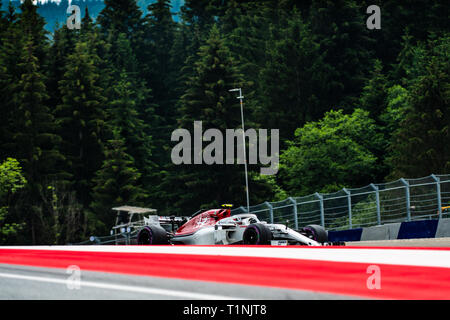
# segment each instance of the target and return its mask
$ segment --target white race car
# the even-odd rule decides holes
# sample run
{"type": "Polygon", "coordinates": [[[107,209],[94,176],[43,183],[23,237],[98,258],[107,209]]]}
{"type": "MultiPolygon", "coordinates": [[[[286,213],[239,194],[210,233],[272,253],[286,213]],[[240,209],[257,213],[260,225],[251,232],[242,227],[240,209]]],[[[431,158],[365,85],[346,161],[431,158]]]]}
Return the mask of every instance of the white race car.
{"type": "Polygon", "coordinates": [[[318,246],[330,244],[326,241],[328,241],[327,231],[322,227],[317,225],[310,225],[298,230],[294,230],[282,224],[270,224],[260,221],[255,214],[240,214],[231,216],[231,209],[212,209],[195,214],[191,217],[175,231],[173,229],[173,224],[159,223],[157,219],[151,219],[152,223],[145,226],[140,229],[137,236],[137,243],[141,245],[181,244],[188,245],[228,245],[233,244],[256,245],[299,245],[318,246]]]}

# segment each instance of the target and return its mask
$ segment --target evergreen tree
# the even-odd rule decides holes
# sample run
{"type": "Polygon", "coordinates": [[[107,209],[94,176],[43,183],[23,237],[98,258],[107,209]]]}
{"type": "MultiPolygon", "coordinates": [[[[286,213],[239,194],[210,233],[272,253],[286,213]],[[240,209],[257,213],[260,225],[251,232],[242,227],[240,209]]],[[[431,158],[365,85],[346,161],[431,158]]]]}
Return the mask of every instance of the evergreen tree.
{"type": "Polygon", "coordinates": [[[211,28],[215,21],[215,17],[220,15],[225,6],[220,4],[221,0],[206,0],[202,1],[194,0],[185,0],[184,4],[181,8],[181,13],[183,21],[184,21],[191,25],[195,24],[199,26],[201,30],[205,31],[211,28]]]}
{"type": "Polygon", "coordinates": [[[128,154],[133,157],[134,163],[136,167],[141,173],[143,185],[149,188],[152,186],[152,170],[154,165],[152,161],[152,137],[147,134],[149,130],[146,123],[142,119],[138,111],[138,107],[144,98],[139,91],[135,91],[135,85],[132,80],[128,77],[126,72],[123,71],[120,75],[116,84],[113,88],[112,98],[110,102],[109,113],[109,124],[112,129],[117,128],[121,130],[121,136],[124,142],[128,154]]]}
{"type": "Polygon", "coordinates": [[[408,29],[406,29],[401,41],[402,47],[396,59],[397,63],[393,67],[390,73],[391,78],[395,79],[403,85],[406,86],[410,85],[419,76],[418,72],[417,61],[419,56],[425,54],[425,50],[422,43],[415,43],[414,39],[410,34],[408,29]]]}
{"type": "Polygon", "coordinates": [[[206,0],[202,1],[192,0],[186,0],[181,8],[181,13],[182,27],[181,31],[187,41],[185,43],[184,55],[185,59],[183,68],[181,70],[181,75],[179,80],[182,82],[179,91],[184,92],[189,88],[185,85],[182,84],[188,84],[188,79],[195,74],[194,66],[198,59],[198,51],[208,38],[211,27],[215,23],[220,11],[220,0],[206,0]]]}
{"type": "Polygon", "coordinates": [[[144,28],[143,30],[144,21],[140,10],[137,4],[136,0],[105,0],[104,2],[105,6],[99,14],[97,18],[97,22],[101,27],[102,33],[109,42],[112,43],[117,39],[118,35],[124,34],[129,41],[133,52],[139,61],[144,62],[139,55],[145,53],[143,43],[144,28]]]}
{"type": "Polygon", "coordinates": [[[92,18],[90,16],[88,7],[86,6],[85,10],[85,14],[81,21],[81,27],[84,32],[87,32],[92,31],[94,25],[93,22],[92,18]]]}
{"type": "Polygon", "coordinates": [[[149,51],[149,64],[146,65],[145,75],[145,79],[152,88],[154,98],[158,103],[159,108],[156,111],[159,116],[170,122],[169,118],[173,118],[173,110],[176,98],[173,95],[173,87],[177,84],[175,72],[177,71],[171,63],[173,59],[171,55],[176,33],[176,25],[172,18],[170,10],[171,7],[168,0],[160,0],[148,6],[148,14],[145,18],[146,22],[146,38],[150,40],[149,51]]]}
{"type": "MultiPolygon", "coordinates": [[[[181,98],[179,125],[191,131],[193,137],[192,129],[194,121],[202,121],[203,130],[214,128],[221,130],[238,128],[240,124],[240,108],[239,103],[235,96],[231,95],[228,90],[241,85],[242,83],[229,51],[220,35],[218,27],[214,25],[210,32],[210,36],[205,45],[199,51],[199,59],[195,66],[196,74],[189,79],[187,86],[189,88],[181,98]]],[[[183,211],[196,211],[200,205],[216,206],[231,199],[242,204],[245,198],[243,169],[243,165],[190,165],[172,166],[168,172],[164,187],[172,197],[168,200],[174,208],[183,208],[183,211]]],[[[216,151],[222,153],[220,149],[216,151]]]]}
{"type": "Polygon", "coordinates": [[[361,100],[360,98],[362,108],[370,112],[372,118],[378,121],[380,116],[386,108],[386,93],[388,84],[386,76],[383,73],[383,68],[382,64],[380,60],[376,60],[370,79],[367,82],[362,91],[361,100]]]}
{"type": "Polygon", "coordinates": [[[57,109],[58,120],[63,140],[62,149],[69,163],[70,171],[74,175],[75,188],[82,204],[87,207],[90,201],[91,180],[96,172],[100,167],[103,160],[102,148],[105,137],[105,127],[106,115],[105,111],[106,101],[99,83],[100,74],[97,65],[99,57],[88,46],[87,42],[78,42],[73,53],[68,56],[64,75],[59,84],[62,102],[57,109]]]}
{"type": "Polygon", "coordinates": [[[126,72],[128,76],[134,80],[136,85],[139,85],[139,81],[141,78],[138,74],[138,68],[139,70],[138,62],[131,46],[130,40],[126,36],[124,33],[117,34],[115,39],[109,39],[110,43],[110,47],[107,54],[107,58],[111,64],[110,70],[112,79],[111,85],[113,85],[116,79],[120,76],[122,72],[126,72]]]}
{"type": "Polygon", "coordinates": [[[303,21],[299,13],[295,11],[286,21],[286,25],[279,24],[272,26],[270,39],[267,44],[267,61],[260,74],[260,82],[261,90],[264,94],[255,113],[256,121],[266,128],[279,128],[281,141],[292,138],[296,129],[308,121],[314,120],[320,117],[328,108],[321,100],[327,89],[325,88],[327,76],[323,66],[323,55],[308,27],[303,21]]]}
{"type": "Polygon", "coordinates": [[[386,109],[380,117],[382,124],[382,128],[387,136],[389,141],[392,135],[399,127],[401,122],[406,116],[410,107],[409,104],[409,94],[408,90],[403,87],[399,85],[395,85],[387,89],[386,98],[386,109]]]}
{"type": "MultiPolygon", "coordinates": [[[[20,50],[20,46],[18,41],[22,40],[16,26],[11,22],[5,19],[2,24],[2,30],[0,33],[0,99],[3,103],[0,103],[0,113],[3,115],[4,119],[12,119],[11,115],[13,109],[13,105],[10,99],[11,90],[11,86],[18,80],[18,76],[14,69],[17,68],[20,50]]],[[[7,144],[11,142],[12,135],[11,130],[13,129],[9,121],[5,121],[0,128],[0,159],[6,159],[9,153],[6,147],[7,144]]]]}
{"type": "MultiPolygon", "coordinates": [[[[179,90],[180,82],[178,78],[179,74],[179,70],[184,62],[183,57],[185,48],[183,43],[176,54],[180,54],[180,56],[175,56],[174,46],[178,30],[177,24],[173,21],[172,17],[170,1],[166,0],[159,0],[148,6],[148,13],[145,18],[146,24],[147,57],[146,59],[147,63],[141,73],[148,84],[152,89],[153,99],[158,102],[154,109],[154,113],[151,120],[147,118],[147,122],[151,122],[148,133],[152,138],[153,143],[159,147],[153,150],[153,160],[156,166],[155,171],[159,171],[170,162],[170,154],[169,150],[170,136],[176,125],[176,107],[177,101],[180,95],[179,90]]],[[[162,177],[154,172],[152,179],[152,184],[160,185],[162,177]]]]}
{"type": "MultiPolygon", "coordinates": [[[[3,9],[3,5],[1,0],[0,1],[0,35],[4,32],[5,32],[8,26],[8,20],[6,16],[5,17],[5,12],[1,9],[3,9]]],[[[0,43],[1,45],[1,41],[0,43]]]]}
{"type": "Polygon", "coordinates": [[[48,102],[55,110],[57,105],[62,103],[61,97],[62,95],[59,89],[59,82],[63,77],[66,70],[67,59],[70,54],[72,54],[76,43],[79,39],[77,29],[70,30],[64,25],[60,28],[55,30],[52,45],[49,50],[49,54],[52,58],[49,63],[48,72],[48,77],[47,86],[50,97],[48,102]]]}
{"type": "Polygon", "coordinates": [[[105,8],[98,14],[97,21],[105,32],[109,32],[117,34],[124,33],[129,39],[135,36],[137,32],[142,32],[142,14],[135,0],[104,0],[105,8]]]}
{"type": "Polygon", "coordinates": [[[410,107],[406,116],[393,136],[393,141],[390,147],[391,155],[388,161],[393,169],[391,177],[421,177],[436,173],[450,173],[449,150],[444,146],[449,142],[450,106],[450,86],[449,82],[450,66],[449,58],[450,46],[449,35],[435,40],[430,40],[427,48],[426,55],[419,57],[421,74],[410,88],[410,107]]]}
{"type": "Polygon", "coordinates": [[[23,165],[25,177],[29,183],[25,189],[25,199],[18,204],[26,222],[32,233],[32,243],[41,243],[52,238],[49,228],[45,210],[42,206],[40,197],[46,184],[50,181],[64,179],[55,170],[62,159],[61,155],[55,147],[59,144],[60,138],[55,133],[56,129],[53,117],[49,109],[44,103],[48,97],[44,81],[44,77],[38,65],[38,60],[34,53],[33,37],[29,36],[21,53],[17,67],[21,70],[20,79],[17,83],[11,86],[11,100],[14,107],[12,114],[12,127],[17,128],[12,134],[11,150],[14,150],[13,154],[23,165]]]}
{"type": "Polygon", "coordinates": [[[99,168],[94,179],[93,198],[91,205],[91,209],[93,213],[91,224],[92,231],[101,234],[105,234],[113,225],[115,217],[110,212],[112,207],[123,205],[143,205],[143,200],[148,196],[138,183],[140,174],[135,167],[133,158],[126,152],[125,141],[121,138],[119,130],[115,129],[113,135],[113,139],[109,140],[105,152],[105,159],[100,170],[99,168]]]}
{"type": "Polygon", "coordinates": [[[5,17],[9,24],[16,22],[17,16],[15,12],[15,9],[11,1],[9,1],[8,6],[8,10],[5,17]]]}
{"type": "Polygon", "coordinates": [[[370,69],[372,57],[371,48],[373,41],[368,35],[368,30],[364,25],[366,17],[364,8],[352,0],[312,0],[310,14],[312,32],[317,36],[321,52],[325,53],[324,66],[329,76],[327,83],[328,89],[322,98],[322,103],[330,108],[339,107],[350,109],[357,105],[360,93],[370,69]]]}
{"type": "Polygon", "coordinates": [[[266,46],[267,36],[270,32],[270,16],[268,17],[262,6],[254,3],[249,4],[245,4],[235,1],[230,1],[224,16],[221,18],[221,27],[226,38],[226,42],[238,64],[239,71],[243,73],[248,81],[257,84],[260,70],[264,65],[267,58],[266,51],[266,46]]]}
{"type": "Polygon", "coordinates": [[[22,34],[26,35],[27,39],[32,41],[35,47],[34,54],[38,60],[38,62],[43,68],[47,62],[45,59],[48,51],[49,45],[48,33],[45,29],[45,22],[44,18],[37,13],[37,6],[33,4],[32,0],[25,0],[20,6],[20,12],[18,15],[18,23],[21,30],[22,34]]]}
{"type": "Polygon", "coordinates": [[[385,137],[382,144],[376,145],[376,148],[371,148],[369,149],[375,156],[377,160],[377,168],[379,169],[375,178],[375,181],[382,181],[389,172],[389,168],[385,164],[385,158],[387,155],[387,150],[390,133],[383,127],[383,117],[386,111],[387,105],[387,101],[388,81],[383,72],[383,67],[380,60],[375,60],[374,69],[371,74],[369,79],[362,90],[360,101],[361,108],[368,111],[371,118],[374,119],[376,124],[379,125],[380,130],[385,134],[385,137]]]}

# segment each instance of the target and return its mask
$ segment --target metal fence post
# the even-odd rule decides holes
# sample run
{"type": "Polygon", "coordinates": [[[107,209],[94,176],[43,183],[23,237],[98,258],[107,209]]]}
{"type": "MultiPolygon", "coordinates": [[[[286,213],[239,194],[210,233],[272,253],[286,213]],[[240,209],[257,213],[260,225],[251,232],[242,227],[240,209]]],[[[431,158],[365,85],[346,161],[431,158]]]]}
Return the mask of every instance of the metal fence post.
{"type": "Polygon", "coordinates": [[[294,211],[294,222],[295,230],[298,230],[298,223],[297,208],[297,204],[295,200],[291,197],[290,197],[287,199],[293,203],[294,211]]]}
{"type": "Polygon", "coordinates": [[[435,176],[433,173],[431,176],[436,182],[437,200],[438,205],[438,209],[439,219],[441,219],[442,215],[442,204],[441,195],[440,182],[440,178],[435,176]]]}
{"type": "Polygon", "coordinates": [[[379,190],[378,186],[377,186],[372,183],[372,184],[369,185],[375,190],[376,198],[377,216],[377,224],[380,225],[381,225],[381,215],[380,211],[381,211],[380,205],[379,190]]]}
{"type": "Polygon", "coordinates": [[[351,201],[351,195],[350,191],[349,191],[345,188],[343,188],[343,190],[347,195],[348,208],[349,224],[349,228],[352,229],[352,218],[351,201]]]}
{"type": "Polygon", "coordinates": [[[318,198],[320,201],[320,211],[321,223],[322,227],[325,227],[325,223],[324,210],[323,196],[317,192],[315,194],[318,198]]]}
{"type": "Polygon", "coordinates": [[[410,203],[410,187],[408,182],[403,178],[400,178],[401,182],[405,185],[406,199],[407,218],[407,221],[411,221],[410,203]]]}
{"type": "Polygon", "coordinates": [[[266,201],[267,202],[263,202],[268,206],[269,209],[270,219],[271,224],[275,223],[274,222],[273,211],[273,207],[270,203],[266,201]]]}

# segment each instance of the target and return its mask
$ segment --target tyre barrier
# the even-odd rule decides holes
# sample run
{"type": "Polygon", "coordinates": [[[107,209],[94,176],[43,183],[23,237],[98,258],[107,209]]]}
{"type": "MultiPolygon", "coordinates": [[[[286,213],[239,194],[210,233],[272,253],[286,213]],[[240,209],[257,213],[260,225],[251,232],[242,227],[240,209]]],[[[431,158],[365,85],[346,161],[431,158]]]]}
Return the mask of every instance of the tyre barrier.
{"type": "Polygon", "coordinates": [[[423,220],[389,224],[364,228],[359,228],[337,231],[328,231],[328,238],[330,242],[343,241],[359,241],[382,240],[410,239],[431,238],[435,238],[450,237],[450,219],[441,219],[439,220],[423,220]]]}

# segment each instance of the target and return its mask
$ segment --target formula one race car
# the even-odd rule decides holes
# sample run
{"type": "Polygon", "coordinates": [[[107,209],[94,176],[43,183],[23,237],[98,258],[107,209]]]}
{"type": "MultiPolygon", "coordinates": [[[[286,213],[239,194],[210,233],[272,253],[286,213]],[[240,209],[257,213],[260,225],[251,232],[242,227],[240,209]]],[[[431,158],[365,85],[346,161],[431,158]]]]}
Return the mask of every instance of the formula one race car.
{"type": "Polygon", "coordinates": [[[282,245],[293,244],[315,246],[326,245],[328,240],[327,232],[323,227],[316,225],[310,225],[299,230],[293,230],[282,224],[270,224],[260,221],[255,214],[240,214],[231,216],[231,210],[229,209],[213,209],[205,211],[201,211],[188,218],[186,222],[174,231],[168,231],[169,228],[162,223],[158,223],[158,219],[152,219],[153,223],[145,226],[140,229],[137,236],[137,243],[143,245],[181,244],[190,245],[242,244],[249,245],[282,245]]]}

